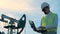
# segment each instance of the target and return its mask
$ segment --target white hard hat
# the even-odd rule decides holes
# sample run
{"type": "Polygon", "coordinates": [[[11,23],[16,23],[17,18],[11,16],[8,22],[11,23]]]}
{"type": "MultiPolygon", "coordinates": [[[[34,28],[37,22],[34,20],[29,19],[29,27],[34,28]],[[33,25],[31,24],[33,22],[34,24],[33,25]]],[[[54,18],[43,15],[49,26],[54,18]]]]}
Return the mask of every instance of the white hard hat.
{"type": "Polygon", "coordinates": [[[42,2],[41,8],[43,9],[45,7],[50,5],[46,2],[44,2],[43,4],[42,2]]]}

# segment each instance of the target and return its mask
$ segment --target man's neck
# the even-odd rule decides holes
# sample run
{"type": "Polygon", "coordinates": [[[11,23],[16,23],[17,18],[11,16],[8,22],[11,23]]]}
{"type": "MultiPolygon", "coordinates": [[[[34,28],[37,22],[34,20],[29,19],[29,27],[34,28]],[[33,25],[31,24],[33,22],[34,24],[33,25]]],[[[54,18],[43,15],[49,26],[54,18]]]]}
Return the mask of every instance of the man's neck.
{"type": "Polygon", "coordinates": [[[50,11],[46,14],[47,16],[50,12],[50,11]]]}

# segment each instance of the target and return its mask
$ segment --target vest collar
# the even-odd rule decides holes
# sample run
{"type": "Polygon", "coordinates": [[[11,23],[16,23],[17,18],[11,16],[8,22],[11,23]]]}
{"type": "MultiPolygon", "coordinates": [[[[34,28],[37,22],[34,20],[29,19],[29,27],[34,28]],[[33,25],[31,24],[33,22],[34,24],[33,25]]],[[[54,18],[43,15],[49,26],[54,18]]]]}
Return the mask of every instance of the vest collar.
{"type": "Polygon", "coordinates": [[[52,12],[50,11],[46,16],[50,15],[52,12]]]}

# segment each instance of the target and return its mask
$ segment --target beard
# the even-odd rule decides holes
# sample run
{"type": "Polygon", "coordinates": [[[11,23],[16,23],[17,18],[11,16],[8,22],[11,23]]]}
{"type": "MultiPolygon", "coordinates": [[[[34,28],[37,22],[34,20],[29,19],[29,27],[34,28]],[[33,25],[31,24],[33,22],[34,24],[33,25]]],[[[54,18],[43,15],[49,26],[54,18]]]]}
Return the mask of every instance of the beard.
{"type": "Polygon", "coordinates": [[[48,14],[50,12],[48,11],[44,11],[45,14],[48,14]]]}

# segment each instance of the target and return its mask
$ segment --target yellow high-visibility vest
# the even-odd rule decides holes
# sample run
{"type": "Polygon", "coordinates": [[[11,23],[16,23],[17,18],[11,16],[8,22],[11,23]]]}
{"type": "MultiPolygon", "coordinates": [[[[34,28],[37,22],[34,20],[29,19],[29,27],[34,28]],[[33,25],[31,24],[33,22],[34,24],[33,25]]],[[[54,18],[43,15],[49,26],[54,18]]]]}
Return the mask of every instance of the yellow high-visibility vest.
{"type": "MultiPolygon", "coordinates": [[[[46,27],[47,26],[51,26],[49,25],[53,24],[54,20],[54,18],[56,14],[52,13],[51,14],[48,21],[47,20],[46,22],[46,17],[45,15],[42,19],[42,26],[46,27]],[[47,23],[48,22],[48,25],[47,23]]],[[[47,30],[49,33],[51,31],[56,32],[57,31],[57,27],[53,28],[55,29],[47,30]]]]}

